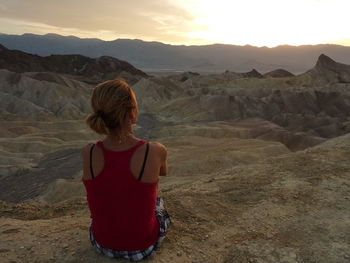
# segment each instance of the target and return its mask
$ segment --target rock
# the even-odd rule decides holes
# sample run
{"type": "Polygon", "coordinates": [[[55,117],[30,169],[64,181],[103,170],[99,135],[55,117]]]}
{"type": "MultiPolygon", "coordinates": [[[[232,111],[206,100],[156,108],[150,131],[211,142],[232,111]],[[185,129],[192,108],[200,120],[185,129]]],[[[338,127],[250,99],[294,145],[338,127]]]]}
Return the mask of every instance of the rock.
{"type": "Polygon", "coordinates": [[[62,248],[67,249],[68,249],[69,245],[65,243],[65,244],[62,245],[62,248]]]}
{"type": "Polygon", "coordinates": [[[350,66],[335,61],[329,57],[323,54],[321,54],[318,59],[316,64],[314,68],[308,72],[315,80],[322,80],[329,83],[350,83],[350,66]]]}
{"type": "Polygon", "coordinates": [[[241,73],[242,77],[249,78],[261,78],[264,76],[260,73],[255,69],[254,69],[249,72],[245,73],[241,73]]]}
{"type": "Polygon", "coordinates": [[[281,78],[290,77],[294,77],[295,75],[291,73],[290,72],[283,69],[278,69],[276,70],[275,70],[268,72],[264,74],[263,75],[264,78],[281,78]]]}

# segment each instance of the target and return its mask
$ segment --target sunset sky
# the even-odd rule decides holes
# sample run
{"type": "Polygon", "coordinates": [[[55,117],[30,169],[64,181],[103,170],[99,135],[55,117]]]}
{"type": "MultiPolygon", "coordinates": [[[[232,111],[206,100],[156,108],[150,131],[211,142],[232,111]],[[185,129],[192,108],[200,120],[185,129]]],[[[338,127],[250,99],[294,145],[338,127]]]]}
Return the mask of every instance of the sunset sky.
{"type": "Polygon", "coordinates": [[[0,33],[13,34],[33,33],[38,34],[55,33],[65,35],[73,35],[84,38],[98,38],[106,40],[113,40],[119,38],[141,39],[147,41],[158,41],[172,44],[199,45],[217,43],[223,43],[241,45],[267,46],[271,47],[284,44],[295,45],[329,43],[333,43],[350,46],[349,14],[350,6],[350,0],[182,0],[73,0],[0,0],[0,33]]]}

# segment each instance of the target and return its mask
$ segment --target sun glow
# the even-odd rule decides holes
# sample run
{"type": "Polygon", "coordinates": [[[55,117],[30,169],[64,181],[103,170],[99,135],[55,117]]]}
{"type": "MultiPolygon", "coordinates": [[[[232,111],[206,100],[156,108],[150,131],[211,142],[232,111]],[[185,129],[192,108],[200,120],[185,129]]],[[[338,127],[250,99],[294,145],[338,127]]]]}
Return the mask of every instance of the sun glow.
{"type": "Polygon", "coordinates": [[[195,41],[203,40],[209,43],[222,43],[244,45],[248,44],[258,46],[266,46],[270,47],[284,44],[295,45],[329,43],[341,43],[340,39],[349,39],[348,20],[348,13],[350,9],[350,1],[346,0],[244,0],[195,0],[187,1],[181,0],[177,2],[187,10],[190,10],[195,18],[194,22],[207,29],[199,31],[190,32],[186,35],[195,41]]]}
{"type": "Polygon", "coordinates": [[[100,38],[104,40],[113,40],[119,38],[141,39],[147,41],[158,41],[169,44],[184,45],[200,45],[218,43],[261,46],[294,45],[332,43],[343,45],[350,45],[349,16],[350,0],[144,0],[132,1],[110,0],[92,0],[88,1],[80,0],[70,1],[66,0],[58,1],[36,0],[27,1],[17,0],[0,0],[0,33],[15,34],[30,33],[39,34],[54,33],[64,35],[73,35],[85,38],[100,38]]]}

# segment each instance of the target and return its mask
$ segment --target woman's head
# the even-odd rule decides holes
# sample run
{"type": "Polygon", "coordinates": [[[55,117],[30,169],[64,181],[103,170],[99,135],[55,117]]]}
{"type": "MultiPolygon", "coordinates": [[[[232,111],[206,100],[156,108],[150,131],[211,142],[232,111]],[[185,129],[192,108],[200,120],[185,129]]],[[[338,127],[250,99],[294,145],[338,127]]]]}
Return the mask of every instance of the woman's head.
{"type": "Polygon", "coordinates": [[[125,130],[130,132],[131,124],[136,123],[137,113],[137,103],[135,94],[126,82],[120,79],[116,79],[103,82],[95,87],[91,99],[91,104],[93,112],[87,117],[86,122],[91,129],[100,134],[104,134],[108,135],[113,134],[117,134],[125,130]]]}

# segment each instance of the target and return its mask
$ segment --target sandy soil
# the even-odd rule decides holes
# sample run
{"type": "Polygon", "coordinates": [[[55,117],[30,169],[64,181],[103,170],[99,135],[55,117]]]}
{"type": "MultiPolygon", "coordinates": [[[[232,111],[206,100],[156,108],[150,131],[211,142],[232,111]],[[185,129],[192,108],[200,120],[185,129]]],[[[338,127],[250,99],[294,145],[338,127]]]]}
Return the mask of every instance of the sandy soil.
{"type": "MultiPolygon", "coordinates": [[[[332,143],[298,152],[280,154],[276,156],[261,159],[249,164],[231,166],[220,170],[181,178],[178,173],[161,180],[159,195],[165,199],[167,208],[174,222],[160,250],[149,262],[239,262],[246,263],[294,262],[341,263],[350,262],[350,211],[349,207],[350,167],[350,157],[349,136],[343,138],[343,143],[332,143]]],[[[89,213],[83,196],[71,200],[48,205],[30,202],[17,204],[0,202],[0,252],[3,262],[112,262],[95,252],[88,242],[89,213]]],[[[114,262],[127,262],[124,260],[113,260],[114,262]]]]}

